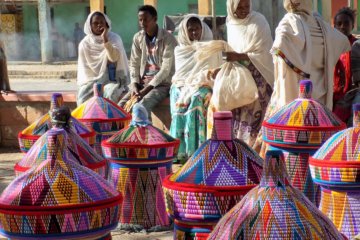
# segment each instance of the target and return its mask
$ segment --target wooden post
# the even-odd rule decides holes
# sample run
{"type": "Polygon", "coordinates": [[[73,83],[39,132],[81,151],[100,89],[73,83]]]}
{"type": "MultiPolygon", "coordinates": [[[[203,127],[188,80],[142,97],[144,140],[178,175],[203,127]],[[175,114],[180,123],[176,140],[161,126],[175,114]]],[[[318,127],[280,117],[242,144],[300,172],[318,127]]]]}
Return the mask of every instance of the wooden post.
{"type": "Polygon", "coordinates": [[[156,9],[157,7],[157,0],[144,0],[144,5],[151,5],[155,7],[156,9]]]}
{"type": "Polygon", "coordinates": [[[38,10],[39,30],[40,34],[41,54],[41,59],[43,63],[47,63],[52,61],[53,57],[53,48],[51,38],[51,33],[50,29],[51,29],[50,8],[48,2],[48,0],[38,0],[38,10]]]}
{"type": "Polygon", "coordinates": [[[104,12],[104,0],[90,0],[90,10],[91,12],[96,11],[104,12]]]}
{"type": "Polygon", "coordinates": [[[206,16],[212,15],[212,7],[211,0],[198,0],[198,14],[201,15],[208,15],[206,16]]]}

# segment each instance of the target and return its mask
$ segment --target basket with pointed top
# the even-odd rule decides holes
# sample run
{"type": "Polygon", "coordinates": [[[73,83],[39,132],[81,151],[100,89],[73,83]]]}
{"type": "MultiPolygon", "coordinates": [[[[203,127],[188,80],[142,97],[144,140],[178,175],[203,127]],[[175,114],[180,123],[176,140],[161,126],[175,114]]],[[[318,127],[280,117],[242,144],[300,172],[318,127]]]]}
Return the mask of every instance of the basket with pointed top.
{"type": "MultiPolygon", "coordinates": [[[[51,112],[60,107],[63,106],[63,96],[59,93],[54,93],[51,99],[50,108],[49,112],[44,115],[37,120],[22,131],[18,133],[18,138],[21,151],[25,153],[29,151],[29,150],[40,137],[47,131],[52,128],[51,118],[50,116],[51,112]]],[[[74,118],[70,118],[70,123],[71,129],[75,132],[82,138],[92,147],[95,143],[95,138],[96,132],[91,128],[86,126],[74,118]]]]}
{"type": "Polygon", "coordinates": [[[96,136],[95,149],[98,154],[102,155],[101,145],[101,141],[105,140],[107,139],[120,130],[128,125],[131,119],[131,115],[126,112],[120,107],[116,104],[108,99],[107,99],[102,96],[103,92],[103,86],[100,84],[94,84],[94,96],[79,106],[72,112],[72,116],[76,118],[83,123],[96,131],[96,136]]]}
{"type": "Polygon", "coordinates": [[[324,144],[310,159],[309,163],[312,177],[315,183],[321,186],[321,195],[320,210],[328,216],[334,223],[338,229],[350,239],[354,238],[356,235],[360,234],[360,104],[353,105],[354,116],[353,127],[341,131],[334,135],[328,140],[324,144]]]}
{"type": "Polygon", "coordinates": [[[205,239],[222,216],[233,207],[236,203],[240,201],[245,194],[259,183],[262,169],[262,159],[248,146],[242,141],[233,138],[232,133],[232,112],[218,112],[214,114],[214,126],[212,134],[212,138],[204,143],[200,147],[180,170],[166,178],[163,183],[165,194],[168,214],[174,219],[175,225],[175,233],[176,239],[205,239]]]}
{"type": "Polygon", "coordinates": [[[146,229],[160,226],[165,227],[171,224],[166,212],[164,195],[162,187],[162,182],[166,176],[172,173],[172,163],[176,158],[178,149],[180,142],[152,125],[148,118],[147,111],[141,104],[135,104],[133,108],[133,119],[130,125],[120,131],[110,138],[102,142],[103,153],[109,161],[109,169],[108,180],[113,183],[116,187],[123,195],[125,204],[122,205],[120,223],[135,225],[140,225],[146,229]]]}
{"type": "Polygon", "coordinates": [[[291,240],[295,239],[304,240],[311,240],[320,239],[335,240],[348,239],[341,234],[327,217],[317,209],[315,205],[310,202],[301,191],[291,186],[288,176],[283,155],[281,151],[267,151],[266,158],[260,184],[245,195],[245,197],[220,220],[209,237],[208,240],[222,239],[220,240],[251,239],[257,239],[278,240],[276,239],[291,240]]]}
{"type": "Polygon", "coordinates": [[[309,157],[328,139],[335,133],[347,127],[328,109],[323,105],[311,98],[312,90],[312,82],[309,80],[301,80],[299,87],[299,97],[287,105],[283,107],[263,123],[263,140],[270,145],[272,149],[282,150],[285,157],[286,164],[292,186],[299,188],[313,203],[318,203],[318,188],[312,181],[308,165],[309,157]]]}
{"type": "Polygon", "coordinates": [[[72,159],[66,150],[67,134],[63,129],[52,129],[47,132],[47,159],[13,180],[3,192],[0,197],[0,231],[2,235],[12,239],[100,239],[109,238],[110,231],[117,226],[122,196],[110,183],[94,172],[87,168],[76,163],[76,159],[72,159]]]}

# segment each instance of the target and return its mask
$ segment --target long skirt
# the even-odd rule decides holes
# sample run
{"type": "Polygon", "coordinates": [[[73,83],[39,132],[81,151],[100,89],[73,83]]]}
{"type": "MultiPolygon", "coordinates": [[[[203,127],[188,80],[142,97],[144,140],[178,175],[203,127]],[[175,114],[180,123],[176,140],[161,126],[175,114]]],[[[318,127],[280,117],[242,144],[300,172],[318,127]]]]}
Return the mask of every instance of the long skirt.
{"type": "Polygon", "coordinates": [[[172,120],[170,130],[170,134],[174,137],[180,139],[180,145],[178,153],[178,160],[182,161],[186,160],[197,150],[200,145],[206,141],[206,136],[207,110],[212,93],[211,88],[207,87],[203,87],[199,88],[197,92],[191,96],[190,102],[187,104],[177,104],[178,99],[182,88],[179,88],[175,86],[172,86],[170,91],[171,111],[172,120]]]}
{"type": "MultiPolygon", "coordinates": [[[[271,87],[251,62],[248,67],[248,69],[251,73],[254,79],[257,86],[258,92],[258,98],[254,102],[244,106],[232,110],[233,116],[233,133],[235,138],[240,139],[247,143],[251,148],[254,144],[257,136],[261,128],[262,122],[264,118],[266,109],[270,99],[272,93],[272,89],[271,87]]],[[[212,127],[212,122],[213,114],[216,110],[210,103],[208,114],[208,124],[207,135],[209,139],[211,137],[212,127]]]]}

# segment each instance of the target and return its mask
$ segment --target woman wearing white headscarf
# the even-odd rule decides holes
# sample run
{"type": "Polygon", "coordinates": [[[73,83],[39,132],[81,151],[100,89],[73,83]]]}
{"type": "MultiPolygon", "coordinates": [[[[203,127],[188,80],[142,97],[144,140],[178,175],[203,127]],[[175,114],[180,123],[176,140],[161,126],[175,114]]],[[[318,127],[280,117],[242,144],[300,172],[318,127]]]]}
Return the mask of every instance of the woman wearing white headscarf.
{"type": "Polygon", "coordinates": [[[121,94],[129,83],[129,78],[127,57],[120,36],[115,33],[111,32],[111,22],[107,16],[100,12],[93,12],[89,14],[84,26],[84,31],[86,35],[79,45],[78,69],[77,82],[79,87],[77,99],[77,103],[78,105],[84,102],[93,96],[93,92],[92,88],[94,83],[102,83],[104,86],[104,97],[105,97],[117,103],[121,94]]]}
{"type": "MultiPolygon", "coordinates": [[[[347,37],[332,27],[327,23],[317,14],[312,12],[312,0],[284,0],[283,3],[287,13],[280,22],[275,32],[275,40],[271,50],[274,60],[275,74],[274,91],[265,117],[269,117],[281,107],[289,103],[298,97],[298,84],[301,79],[311,79],[313,84],[312,97],[332,109],[333,103],[333,87],[334,67],[339,58],[342,53],[350,50],[350,45],[347,37]]],[[[257,151],[261,144],[261,155],[265,155],[266,147],[263,143],[260,134],[256,145],[257,151]]]]}
{"type": "Polygon", "coordinates": [[[170,91],[171,109],[172,120],[170,132],[173,137],[180,139],[180,146],[178,154],[178,159],[182,161],[191,156],[194,152],[206,139],[206,119],[208,103],[211,97],[211,90],[213,83],[207,79],[207,73],[209,69],[216,68],[222,64],[221,57],[219,53],[207,56],[207,58],[199,61],[195,56],[198,43],[213,40],[213,35],[210,29],[197,15],[192,14],[185,17],[179,26],[178,41],[179,45],[175,49],[175,73],[172,79],[172,86],[170,91]]]}
{"type": "MultiPolygon", "coordinates": [[[[256,100],[251,103],[232,109],[234,121],[234,129],[235,137],[244,141],[250,146],[253,145],[259,132],[272,91],[272,87],[274,79],[273,70],[273,63],[270,51],[273,42],[269,25],[263,15],[251,9],[251,0],[227,0],[227,37],[228,43],[234,51],[225,53],[227,62],[239,62],[249,70],[250,74],[243,75],[246,82],[255,82],[257,88],[253,94],[258,96],[256,100]]],[[[210,114],[218,110],[211,105],[208,117],[208,132],[212,125],[210,118],[210,114]]]]}

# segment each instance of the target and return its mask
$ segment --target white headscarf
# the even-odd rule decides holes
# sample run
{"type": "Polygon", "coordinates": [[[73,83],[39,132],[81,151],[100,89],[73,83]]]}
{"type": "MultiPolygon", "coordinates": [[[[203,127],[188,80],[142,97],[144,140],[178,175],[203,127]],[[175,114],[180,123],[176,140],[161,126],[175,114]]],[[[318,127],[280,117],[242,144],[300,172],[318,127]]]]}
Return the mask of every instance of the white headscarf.
{"type": "Polygon", "coordinates": [[[189,19],[194,17],[195,18],[199,19],[202,29],[202,33],[200,39],[200,41],[208,41],[213,40],[213,35],[211,30],[208,26],[207,24],[202,21],[201,20],[198,15],[194,14],[189,14],[183,19],[179,26],[178,38],[177,38],[179,45],[184,45],[184,46],[193,44],[188,35],[187,27],[187,23],[189,19]]]}
{"type": "Polygon", "coordinates": [[[239,19],[234,14],[241,0],[227,0],[227,32],[229,45],[238,53],[246,53],[256,68],[270,85],[273,86],[274,80],[274,69],[272,57],[270,52],[273,42],[269,25],[265,18],[262,14],[251,10],[251,0],[250,1],[250,12],[245,19],[239,19]]]}
{"type": "Polygon", "coordinates": [[[109,18],[104,14],[100,12],[92,12],[88,16],[84,26],[84,31],[86,35],[84,39],[80,42],[79,47],[78,70],[77,82],[79,86],[80,86],[90,81],[98,80],[98,79],[102,78],[107,69],[108,58],[107,51],[104,46],[103,40],[101,36],[98,36],[92,33],[90,20],[95,13],[101,13],[104,17],[109,27],[108,37],[108,41],[112,44],[113,48],[119,52],[119,58],[116,62],[116,79],[124,86],[128,84],[128,63],[126,53],[120,36],[112,32],[110,32],[111,28],[111,22],[109,18]]]}
{"type": "Polygon", "coordinates": [[[192,14],[185,17],[184,19],[180,24],[178,38],[179,45],[175,49],[175,73],[172,79],[172,83],[177,87],[184,87],[179,97],[178,102],[184,104],[188,103],[193,93],[194,93],[202,86],[208,86],[212,87],[213,82],[208,81],[206,74],[209,69],[220,67],[222,62],[220,53],[208,54],[207,57],[202,60],[197,60],[195,57],[196,52],[202,42],[212,41],[213,37],[211,30],[197,15],[192,14]],[[195,17],[200,20],[202,27],[202,33],[200,41],[190,41],[187,31],[187,22],[191,17],[195,17]]]}
{"type": "Polygon", "coordinates": [[[313,14],[312,13],[313,3],[312,5],[312,0],[284,0],[283,3],[283,5],[286,11],[290,13],[299,12],[303,12],[309,15],[313,14]]]}

